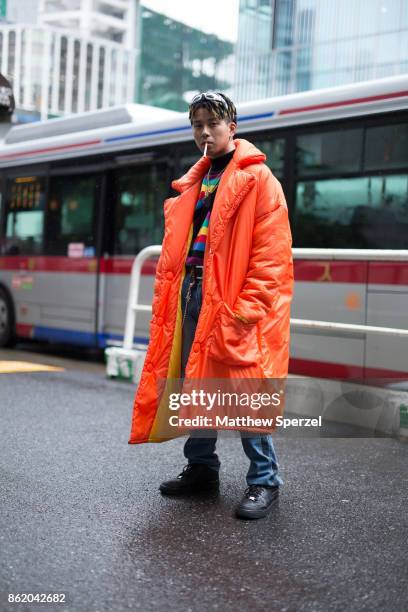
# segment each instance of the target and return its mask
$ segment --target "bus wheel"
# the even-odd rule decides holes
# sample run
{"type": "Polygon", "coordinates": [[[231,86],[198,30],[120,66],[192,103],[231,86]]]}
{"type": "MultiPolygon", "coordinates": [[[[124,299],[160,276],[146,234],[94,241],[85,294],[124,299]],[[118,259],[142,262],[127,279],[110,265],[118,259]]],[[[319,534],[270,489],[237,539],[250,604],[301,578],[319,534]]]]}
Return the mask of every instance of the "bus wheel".
{"type": "Polygon", "coordinates": [[[15,336],[14,313],[12,302],[7,292],[0,286],[0,347],[9,347],[14,345],[15,341],[15,336]]]}

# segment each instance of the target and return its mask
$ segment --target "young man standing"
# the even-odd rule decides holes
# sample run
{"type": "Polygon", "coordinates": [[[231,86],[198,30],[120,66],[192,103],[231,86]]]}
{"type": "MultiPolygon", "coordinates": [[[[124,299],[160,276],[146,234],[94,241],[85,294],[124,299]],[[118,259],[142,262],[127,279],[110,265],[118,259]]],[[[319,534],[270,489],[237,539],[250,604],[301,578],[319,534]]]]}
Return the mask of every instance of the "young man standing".
{"type": "MultiPolygon", "coordinates": [[[[150,342],[135,402],[130,444],[158,440],[152,433],[160,399],[155,383],[159,377],[168,377],[175,361],[180,363],[174,372],[182,378],[285,378],[288,370],[289,327],[293,282],[292,241],[285,199],[280,184],[265,164],[266,156],[246,139],[233,139],[237,128],[236,108],[228,97],[218,92],[206,92],[195,96],[190,104],[189,115],[195,142],[204,155],[184,176],[171,184],[182,194],[165,202],[165,235],[157,268],[150,342]],[[179,353],[176,340],[179,334],[181,338],[179,353]]],[[[271,434],[241,435],[243,449],[250,462],[244,495],[235,513],[239,518],[262,518],[276,502],[283,481],[278,474],[278,464],[271,434]]],[[[160,491],[168,496],[218,489],[220,461],[215,451],[216,437],[203,437],[197,429],[187,440],[183,450],[188,463],[178,477],[160,484],[160,491]]]]}

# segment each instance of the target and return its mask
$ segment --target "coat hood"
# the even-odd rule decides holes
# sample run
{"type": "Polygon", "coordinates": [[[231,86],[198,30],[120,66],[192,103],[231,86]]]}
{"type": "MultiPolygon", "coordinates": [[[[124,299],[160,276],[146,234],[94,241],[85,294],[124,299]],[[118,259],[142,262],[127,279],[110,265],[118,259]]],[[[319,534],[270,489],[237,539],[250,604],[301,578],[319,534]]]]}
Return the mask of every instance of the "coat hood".
{"type": "MultiPolygon", "coordinates": [[[[251,164],[264,162],[267,156],[246,139],[240,139],[236,138],[234,141],[236,148],[232,160],[238,168],[242,169],[251,164]]],[[[203,155],[189,170],[188,172],[178,179],[173,180],[171,184],[172,188],[181,193],[183,192],[202,178],[211,165],[211,159],[203,155]]]]}

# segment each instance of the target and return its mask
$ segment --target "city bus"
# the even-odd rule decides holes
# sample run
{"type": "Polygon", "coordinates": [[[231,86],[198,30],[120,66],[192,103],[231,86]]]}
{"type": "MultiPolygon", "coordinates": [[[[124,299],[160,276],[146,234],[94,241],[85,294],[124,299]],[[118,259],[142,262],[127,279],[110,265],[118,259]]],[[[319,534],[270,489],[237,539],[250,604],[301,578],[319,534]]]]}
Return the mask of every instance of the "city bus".
{"type": "MultiPolygon", "coordinates": [[[[161,244],[163,233],[163,201],[175,194],[170,181],[183,175],[201,156],[193,140],[188,114],[152,108],[139,115],[135,104],[11,128],[0,151],[0,347],[22,338],[102,348],[122,342],[130,272],[135,255],[145,246],[161,244]]],[[[287,201],[295,251],[295,291],[291,316],[296,318],[408,329],[408,262],[392,260],[392,253],[408,248],[408,75],[238,104],[238,137],[250,140],[267,155],[266,163],[282,184],[287,201]],[[336,258],[330,262],[316,256],[301,257],[309,249],[336,249],[336,258]],[[387,261],[379,261],[371,254],[392,252],[387,261]]],[[[407,338],[359,332],[354,335],[337,330],[292,330],[290,372],[332,377],[406,377],[408,372],[407,338]]],[[[156,260],[146,261],[142,270],[141,303],[151,303],[156,260]]],[[[134,342],[147,345],[150,316],[145,311],[138,314],[134,342]]]]}

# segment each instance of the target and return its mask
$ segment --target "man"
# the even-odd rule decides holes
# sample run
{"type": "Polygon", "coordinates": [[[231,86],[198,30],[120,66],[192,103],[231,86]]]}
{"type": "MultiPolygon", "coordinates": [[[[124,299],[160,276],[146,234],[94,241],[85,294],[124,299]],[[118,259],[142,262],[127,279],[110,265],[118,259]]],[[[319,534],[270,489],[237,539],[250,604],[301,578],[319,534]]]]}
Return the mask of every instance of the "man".
{"type": "MultiPolygon", "coordinates": [[[[289,326],[293,282],[292,241],[285,199],[280,184],[265,164],[266,156],[246,139],[234,139],[237,126],[236,108],[228,97],[218,92],[208,92],[196,95],[190,104],[189,115],[195,142],[204,155],[183,177],[171,184],[181,194],[164,202],[165,234],[157,270],[152,310],[151,335],[141,380],[136,394],[130,443],[161,441],[158,431],[160,394],[157,383],[160,378],[285,378],[288,367],[289,326]]],[[[262,518],[278,499],[279,488],[284,482],[278,474],[278,463],[270,434],[241,436],[244,451],[250,461],[245,493],[235,512],[239,518],[262,518]]],[[[220,463],[215,450],[216,437],[203,437],[198,429],[191,434],[184,446],[184,455],[189,461],[179,476],[160,485],[161,492],[168,495],[189,494],[200,491],[218,489],[220,463]]]]}

